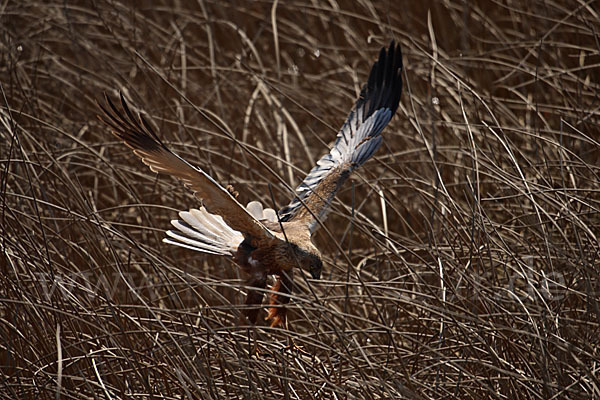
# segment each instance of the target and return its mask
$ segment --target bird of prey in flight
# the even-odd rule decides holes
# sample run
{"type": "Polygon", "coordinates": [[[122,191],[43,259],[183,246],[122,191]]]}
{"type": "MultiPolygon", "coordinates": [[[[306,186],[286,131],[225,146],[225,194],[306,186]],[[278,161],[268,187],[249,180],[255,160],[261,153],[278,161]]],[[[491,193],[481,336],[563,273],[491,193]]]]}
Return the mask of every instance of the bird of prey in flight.
{"type": "Polygon", "coordinates": [[[121,107],[117,107],[106,94],[106,106],[100,105],[104,115],[99,117],[152,171],[169,174],[181,180],[201,202],[202,206],[178,213],[180,219],[171,221],[174,229],[168,231],[164,242],[201,252],[231,257],[247,275],[248,294],[243,312],[249,323],[255,324],[269,275],[274,274],[276,279],[271,291],[269,312],[266,318],[272,327],[285,323],[286,308],[293,285],[293,269],[299,267],[308,271],[316,280],[320,277],[322,266],[321,254],[311,241],[311,236],[322,221],[336,192],[354,170],[366,162],[380,146],[382,141],[381,133],[398,108],[402,89],[402,59],[400,47],[392,41],[388,49],[382,47],[377,61],[373,64],[367,81],[341,129],[331,150],[321,158],[296,189],[294,199],[277,213],[271,209],[264,209],[259,202],[252,201],[245,208],[230,191],[222,186],[200,168],[194,166],[175,154],[162,142],[142,115],[134,116],[121,94],[121,107]]]}

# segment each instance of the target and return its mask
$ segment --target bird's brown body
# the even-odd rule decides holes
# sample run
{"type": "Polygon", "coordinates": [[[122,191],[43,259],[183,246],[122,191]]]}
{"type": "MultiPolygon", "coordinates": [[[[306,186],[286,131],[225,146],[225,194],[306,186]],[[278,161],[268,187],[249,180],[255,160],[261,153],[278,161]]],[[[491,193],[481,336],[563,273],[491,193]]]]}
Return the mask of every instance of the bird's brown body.
{"type": "Polygon", "coordinates": [[[271,289],[269,313],[266,318],[271,321],[271,326],[278,326],[284,321],[286,313],[285,305],[289,302],[292,285],[293,270],[296,265],[310,271],[314,278],[319,278],[322,263],[320,253],[312,242],[307,229],[303,224],[296,222],[277,223],[265,221],[267,228],[276,233],[279,239],[258,241],[245,239],[239,246],[233,257],[235,262],[240,265],[249,278],[247,282],[250,287],[246,300],[246,308],[243,312],[250,322],[255,322],[259,310],[254,305],[261,304],[265,292],[253,288],[265,288],[268,275],[277,275],[276,281],[271,289]]]}
{"type": "Polygon", "coordinates": [[[121,95],[121,110],[106,96],[107,107],[100,105],[105,115],[99,118],[112,128],[114,134],[124,141],[153,171],[168,173],[182,180],[203,203],[203,208],[180,212],[180,220],[171,221],[175,229],[168,231],[165,242],[202,252],[232,257],[247,275],[248,292],[244,314],[250,323],[255,323],[264,296],[268,275],[276,275],[276,280],[271,290],[269,311],[267,317],[273,327],[283,324],[286,316],[285,305],[289,302],[293,284],[293,274],[296,267],[310,272],[314,279],[320,278],[322,263],[321,254],[311,241],[311,236],[325,218],[329,206],[336,192],[354,170],[367,161],[381,144],[381,132],[390,120],[398,107],[402,85],[401,74],[402,63],[400,49],[392,43],[389,48],[380,50],[378,61],[373,65],[367,82],[341,130],[331,151],[321,158],[297,189],[290,204],[277,212],[264,208],[257,202],[251,202],[244,208],[232,194],[233,189],[226,190],[202,170],[193,166],[172,152],[163,144],[143,117],[135,117],[121,95]]]}

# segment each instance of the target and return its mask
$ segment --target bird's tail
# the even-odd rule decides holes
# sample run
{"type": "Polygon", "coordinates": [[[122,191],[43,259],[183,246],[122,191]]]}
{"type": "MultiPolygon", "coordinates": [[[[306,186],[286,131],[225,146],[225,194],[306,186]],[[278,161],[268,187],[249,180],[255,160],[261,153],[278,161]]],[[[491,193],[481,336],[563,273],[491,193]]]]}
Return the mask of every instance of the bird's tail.
{"type": "MultiPolygon", "coordinates": [[[[172,220],[171,223],[175,229],[166,232],[167,237],[163,239],[163,242],[206,253],[219,255],[230,256],[234,255],[244,238],[243,234],[233,229],[227,225],[221,216],[209,213],[203,206],[199,209],[191,209],[188,211],[183,211],[179,213],[180,220],[172,220]]],[[[249,203],[247,206],[248,211],[258,220],[269,220],[276,219],[276,215],[274,211],[270,209],[263,209],[262,205],[258,202],[254,201],[249,203]]]]}
{"type": "Polygon", "coordinates": [[[163,239],[163,242],[198,251],[211,254],[224,255],[232,255],[236,251],[238,246],[244,239],[243,235],[239,232],[234,230],[227,225],[221,216],[210,214],[203,206],[199,209],[192,209],[188,211],[183,211],[178,214],[181,219],[171,221],[172,226],[177,229],[166,231],[167,237],[163,239]]]}

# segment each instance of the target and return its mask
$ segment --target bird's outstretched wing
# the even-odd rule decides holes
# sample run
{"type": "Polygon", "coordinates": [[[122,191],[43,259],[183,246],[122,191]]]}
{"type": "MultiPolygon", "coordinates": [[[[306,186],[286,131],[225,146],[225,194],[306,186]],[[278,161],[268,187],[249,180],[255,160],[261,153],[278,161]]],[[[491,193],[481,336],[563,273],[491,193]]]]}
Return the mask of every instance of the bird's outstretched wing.
{"type": "Polygon", "coordinates": [[[155,172],[167,173],[183,181],[203,203],[204,207],[211,213],[222,216],[225,223],[245,236],[259,239],[273,237],[272,233],[259,221],[254,218],[228,191],[202,170],[193,166],[170,150],[162,143],[149,124],[141,114],[137,119],[129,108],[122,94],[120,95],[122,111],[105,95],[107,108],[99,103],[105,116],[99,116],[100,120],[112,128],[114,134],[128,145],[139,158],[155,172]]]}
{"type": "Polygon", "coordinates": [[[379,147],[382,141],[381,132],[391,119],[399,104],[402,88],[402,57],[400,47],[392,41],[388,49],[382,48],[378,59],[371,69],[367,84],[363,86],[360,95],[337,136],[334,146],[328,154],[324,155],[296,189],[295,196],[291,203],[280,210],[279,215],[282,221],[291,221],[304,220],[310,227],[312,233],[318,226],[317,220],[323,220],[330,203],[338,189],[349,176],[352,171],[368,160],[379,147]]]}

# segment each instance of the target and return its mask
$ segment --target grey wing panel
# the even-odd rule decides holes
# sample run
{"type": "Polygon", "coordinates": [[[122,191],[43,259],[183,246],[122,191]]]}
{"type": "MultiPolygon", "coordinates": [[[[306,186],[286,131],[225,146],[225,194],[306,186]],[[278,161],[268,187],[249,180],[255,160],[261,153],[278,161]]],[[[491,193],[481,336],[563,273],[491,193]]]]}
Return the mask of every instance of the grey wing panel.
{"type": "MultiPolygon", "coordinates": [[[[285,207],[279,211],[280,219],[285,222],[299,217],[312,218],[321,218],[325,216],[330,202],[338,189],[351,172],[366,162],[382,144],[381,132],[392,118],[399,104],[402,88],[402,57],[400,47],[392,42],[388,49],[382,48],[378,59],[372,67],[367,84],[363,86],[360,95],[339,132],[331,150],[320,159],[296,190],[294,199],[285,207]],[[338,182],[331,182],[334,177],[338,182]]],[[[310,221],[312,227],[315,221],[310,221]]]]}

